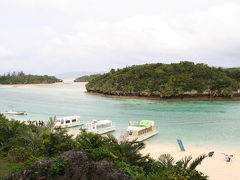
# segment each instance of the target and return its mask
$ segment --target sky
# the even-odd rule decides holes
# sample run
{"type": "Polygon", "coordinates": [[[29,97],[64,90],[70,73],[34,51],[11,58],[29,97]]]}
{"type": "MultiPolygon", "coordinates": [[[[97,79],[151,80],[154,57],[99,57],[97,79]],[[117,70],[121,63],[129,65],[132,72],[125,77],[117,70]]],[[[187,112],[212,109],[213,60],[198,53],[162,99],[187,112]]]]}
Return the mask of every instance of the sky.
{"type": "Polygon", "coordinates": [[[38,74],[48,74],[53,75],[68,72],[101,72],[108,71],[113,68],[120,68],[136,64],[155,63],[159,62],[164,63],[173,63],[181,61],[192,61],[198,63],[205,63],[211,66],[232,67],[240,67],[240,0],[135,0],[24,0],[0,0],[0,73],[11,71],[18,71],[22,70],[27,73],[38,74]]]}

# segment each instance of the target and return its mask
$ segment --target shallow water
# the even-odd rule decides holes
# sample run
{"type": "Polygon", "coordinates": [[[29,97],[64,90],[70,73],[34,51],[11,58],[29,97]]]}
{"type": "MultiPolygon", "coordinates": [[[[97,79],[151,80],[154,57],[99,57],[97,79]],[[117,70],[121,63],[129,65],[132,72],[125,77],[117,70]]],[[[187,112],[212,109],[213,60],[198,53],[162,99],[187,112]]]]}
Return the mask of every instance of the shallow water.
{"type": "Polygon", "coordinates": [[[93,119],[101,120],[102,119],[108,119],[112,120],[116,129],[115,135],[118,136],[126,129],[129,121],[136,121],[145,119],[154,120],[159,130],[159,134],[149,139],[148,142],[170,144],[176,144],[176,139],[181,138],[185,144],[197,146],[214,146],[218,147],[240,149],[240,101],[165,101],[153,100],[131,99],[109,98],[93,95],[85,93],[85,87],[84,83],[71,84],[51,86],[24,86],[20,87],[0,86],[0,113],[9,109],[9,106],[13,106],[15,110],[24,110],[28,112],[28,116],[10,116],[14,118],[26,120],[42,120],[47,121],[51,115],[61,116],[80,115],[85,122],[89,122],[93,119]]]}

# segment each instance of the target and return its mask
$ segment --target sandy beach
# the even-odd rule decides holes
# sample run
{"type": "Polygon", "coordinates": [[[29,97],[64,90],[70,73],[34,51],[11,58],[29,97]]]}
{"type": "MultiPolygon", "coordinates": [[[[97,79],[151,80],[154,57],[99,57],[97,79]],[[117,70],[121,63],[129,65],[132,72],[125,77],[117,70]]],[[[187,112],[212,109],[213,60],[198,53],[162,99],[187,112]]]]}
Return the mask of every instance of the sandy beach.
{"type": "Polygon", "coordinates": [[[25,87],[36,86],[45,86],[60,85],[69,84],[71,83],[61,82],[56,82],[58,83],[54,83],[42,84],[0,84],[1,86],[5,86],[18,87],[27,86],[25,87]]]}
{"type": "Polygon", "coordinates": [[[146,148],[141,152],[144,154],[150,154],[150,156],[156,159],[162,154],[166,154],[167,153],[172,155],[175,159],[175,160],[179,160],[186,156],[190,155],[194,158],[202,154],[207,154],[209,153],[207,152],[214,151],[214,153],[213,157],[207,157],[207,158],[203,160],[202,164],[197,167],[197,171],[198,170],[202,172],[206,175],[208,175],[210,180],[239,180],[240,178],[240,172],[239,174],[240,166],[240,151],[229,149],[218,149],[210,147],[209,148],[205,147],[190,147],[185,145],[186,152],[181,152],[178,146],[174,146],[155,144],[150,144],[146,143],[146,148]],[[226,162],[225,159],[225,154],[229,155],[233,155],[233,156],[230,162],[226,162]]]}
{"type": "MultiPolygon", "coordinates": [[[[197,167],[197,171],[198,170],[202,172],[209,177],[210,180],[239,180],[240,178],[240,172],[239,174],[240,166],[240,150],[228,149],[221,149],[211,146],[213,147],[199,147],[184,145],[186,151],[182,152],[179,148],[176,141],[176,145],[167,145],[147,143],[146,141],[146,147],[140,152],[143,154],[149,154],[152,158],[156,159],[162,154],[170,154],[174,157],[176,161],[181,160],[183,157],[192,155],[191,156],[194,158],[198,157],[199,155],[206,154],[206,156],[209,152],[214,151],[214,153],[213,157],[207,157],[203,160],[202,164],[197,167]],[[225,155],[233,155],[230,162],[226,162],[225,159],[225,155]]],[[[76,137],[79,131],[77,130],[71,130],[67,132],[75,137],[76,137]]]]}

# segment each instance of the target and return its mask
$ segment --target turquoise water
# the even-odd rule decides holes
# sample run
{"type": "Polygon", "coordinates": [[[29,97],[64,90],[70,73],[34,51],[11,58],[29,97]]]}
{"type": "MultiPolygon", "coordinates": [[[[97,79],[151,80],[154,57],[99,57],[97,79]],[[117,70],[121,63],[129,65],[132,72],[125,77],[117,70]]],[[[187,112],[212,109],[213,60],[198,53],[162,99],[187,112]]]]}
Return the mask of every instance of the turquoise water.
{"type": "Polygon", "coordinates": [[[16,110],[24,110],[28,112],[28,116],[11,116],[14,118],[28,120],[42,120],[47,121],[50,116],[63,116],[80,115],[85,122],[89,122],[93,119],[101,120],[102,119],[109,119],[113,121],[116,131],[112,134],[119,136],[127,127],[129,121],[136,121],[145,119],[154,120],[159,130],[159,134],[146,141],[150,142],[168,144],[176,144],[176,139],[179,138],[186,144],[198,146],[214,146],[219,147],[240,149],[240,101],[169,101],[147,100],[131,99],[109,98],[92,95],[85,93],[85,87],[84,83],[71,84],[51,86],[14,87],[6,86],[0,86],[0,113],[8,109],[10,105],[16,110]]]}

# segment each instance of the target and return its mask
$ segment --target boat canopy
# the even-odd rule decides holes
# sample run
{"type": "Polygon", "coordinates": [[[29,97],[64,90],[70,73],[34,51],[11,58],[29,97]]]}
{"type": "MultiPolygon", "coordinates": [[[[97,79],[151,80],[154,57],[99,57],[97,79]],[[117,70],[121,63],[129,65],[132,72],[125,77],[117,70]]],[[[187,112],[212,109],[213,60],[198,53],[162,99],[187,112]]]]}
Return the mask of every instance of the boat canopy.
{"type": "Polygon", "coordinates": [[[141,120],[139,124],[141,126],[147,127],[154,126],[154,121],[150,120],[141,120]]]}
{"type": "Polygon", "coordinates": [[[113,122],[109,120],[102,120],[96,121],[98,120],[93,120],[92,122],[94,125],[94,123],[99,125],[102,124],[111,124],[113,122]]]}
{"type": "Polygon", "coordinates": [[[56,118],[59,120],[63,120],[76,119],[80,119],[80,116],[70,116],[66,117],[62,117],[56,118]]]}

